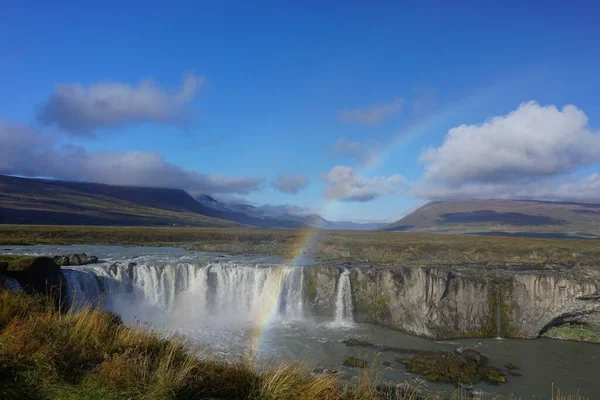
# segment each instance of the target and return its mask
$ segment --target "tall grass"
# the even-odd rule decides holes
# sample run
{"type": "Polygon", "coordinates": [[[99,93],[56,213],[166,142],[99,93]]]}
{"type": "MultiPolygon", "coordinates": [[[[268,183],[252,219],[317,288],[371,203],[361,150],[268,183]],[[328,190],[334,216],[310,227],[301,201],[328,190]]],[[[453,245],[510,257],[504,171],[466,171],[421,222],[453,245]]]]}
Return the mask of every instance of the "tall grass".
{"type": "MultiPolygon", "coordinates": [[[[84,307],[72,312],[62,313],[52,306],[50,300],[0,289],[0,399],[138,399],[142,400],[183,399],[312,400],[368,400],[389,399],[402,400],[440,399],[439,395],[425,398],[419,391],[410,388],[399,391],[392,387],[382,387],[378,373],[373,369],[367,369],[352,382],[342,382],[336,374],[314,374],[305,364],[287,363],[257,371],[250,358],[229,363],[200,358],[180,337],[166,338],[154,332],[134,327],[125,327],[116,314],[84,307]]],[[[553,400],[582,400],[576,397],[553,394],[553,400]]],[[[455,399],[466,398],[457,393],[455,399]]]]}

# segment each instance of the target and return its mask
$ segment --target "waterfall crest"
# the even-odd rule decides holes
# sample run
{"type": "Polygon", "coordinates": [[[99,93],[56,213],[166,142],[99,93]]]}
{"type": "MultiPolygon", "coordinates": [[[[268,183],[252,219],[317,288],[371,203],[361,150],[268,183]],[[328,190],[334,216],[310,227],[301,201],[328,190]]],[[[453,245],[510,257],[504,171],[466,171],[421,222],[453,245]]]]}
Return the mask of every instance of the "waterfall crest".
{"type": "Polygon", "coordinates": [[[293,319],[302,318],[304,314],[303,295],[303,267],[272,265],[240,265],[233,262],[219,262],[204,264],[186,263],[182,262],[157,264],[143,263],[137,264],[122,262],[109,265],[96,265],[64,270],[70,302],[76,308],[85,303],[110,309],[122,315],[126,320],[137,319],[169,324],[181,324],[203,321],[235,323],[243,321],[249,321],[275,306],[278,318],[293,319]]]}

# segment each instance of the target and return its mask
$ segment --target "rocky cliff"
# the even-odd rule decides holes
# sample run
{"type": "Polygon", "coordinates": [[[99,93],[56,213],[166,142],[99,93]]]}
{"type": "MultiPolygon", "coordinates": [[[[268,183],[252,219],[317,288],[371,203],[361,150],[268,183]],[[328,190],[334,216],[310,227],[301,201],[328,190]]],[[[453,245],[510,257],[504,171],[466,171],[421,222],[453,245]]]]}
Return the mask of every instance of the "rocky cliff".
{"type": "MultiPolygon", "coordinates": [[[[430,338],[487,337],[508,337],[535,338],[554,326],[570,323],[589,323],[597,320],[600,313],[600,277],[591,269],[563,269],[550,266],[511,266],[491,267],[487,266],[449,267],[398,266],[394,267],[351,267],[351,289],[354,308],[354,319],[358,322],[367,322],[430,338]]],[[[335,304],[337,283],[341,267],[329,266],[309,266],[305,273],[308,303],[314,313],[332,315],[335,304]]]]}

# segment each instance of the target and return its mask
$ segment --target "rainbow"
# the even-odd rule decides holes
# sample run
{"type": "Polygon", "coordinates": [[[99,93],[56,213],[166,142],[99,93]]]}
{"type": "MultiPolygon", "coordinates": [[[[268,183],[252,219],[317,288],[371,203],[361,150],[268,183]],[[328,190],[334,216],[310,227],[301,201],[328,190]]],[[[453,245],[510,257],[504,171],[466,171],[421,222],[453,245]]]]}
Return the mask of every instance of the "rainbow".
{"type": "MultiPolygon", "coordinates": [[[[368,175],[379,166],[401,145],[436,128],[442,129],[442,124],[448,121],[449,117],[466,109],[488,95],[492,91],[493,87],[479,91],[450,106],[442,108],[435,113],[403,129],[394,135],[393,139],[382,148],[387,149],[381,152],[375,157],[364,165],[356,172],[361,175],[368,175]]],[[[273,280],[266,283],[264,300],[261,304],[254,319],[254,325],[251,331],[249,347],[250,353],[259,354],[261,346],[268,330],[276,318],[278,311],[278,300],[286,278],[283,273],[283,269],[281,267],[275,275],[273,280]]],[[[294,245],[293,256],[288,262],[289,265],[299,265],[299,259],[313,243],[317,240],[320,230],[319,228],[302,230],[297,241],[294,245]]],[[[326,215],[335,205],[342,204],[339,200],[345,196],[352,187],[347,186],[338,197],[325,202],[320,211],[320,215],[326,215]]]]}

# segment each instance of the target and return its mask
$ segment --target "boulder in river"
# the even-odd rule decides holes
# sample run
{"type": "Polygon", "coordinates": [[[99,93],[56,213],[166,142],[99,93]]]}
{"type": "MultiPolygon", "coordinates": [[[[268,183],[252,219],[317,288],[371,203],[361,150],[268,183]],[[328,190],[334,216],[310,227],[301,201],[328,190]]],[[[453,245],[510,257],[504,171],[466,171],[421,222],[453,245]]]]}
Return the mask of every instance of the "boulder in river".
{"type": "Polygon", "coordinates": [[[98,257],[92,255],[88,255],[85,253],[76,253],[72,254],[57,256],[54,257],[54,261],[57,265],[62,266],[77,266],[91,264],[98,262],[98,257]]]}
{"type": "Polygon", "coordinates": [[[368,365],[367,361],[361,359],[356,357],[349,357],[344,360],[343,365],[347,367],[360,368],[366,368],[368,365]]]}
{"type": "Polygon", "coordinates": [[[427,352],[422,353],[411,359],[403,359],[397,358],[396,361],[405,364],[410,372],[426,376],[430,382],[439,382],[452,383],[456,385],[465,384],[471,385],[477,383],[482,380],[492,383],[505,383],[506,379],[504,375],[495,368],[487,365],[487,359],[475,350],[469,349],[465,349],[461,353],[455,352],[439,352],[435,353],[427,352]]]}

